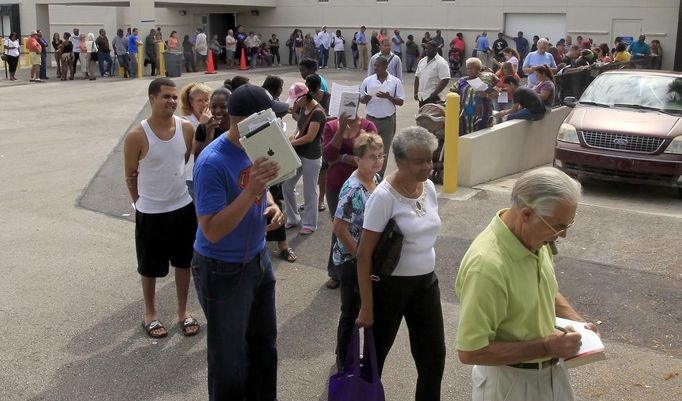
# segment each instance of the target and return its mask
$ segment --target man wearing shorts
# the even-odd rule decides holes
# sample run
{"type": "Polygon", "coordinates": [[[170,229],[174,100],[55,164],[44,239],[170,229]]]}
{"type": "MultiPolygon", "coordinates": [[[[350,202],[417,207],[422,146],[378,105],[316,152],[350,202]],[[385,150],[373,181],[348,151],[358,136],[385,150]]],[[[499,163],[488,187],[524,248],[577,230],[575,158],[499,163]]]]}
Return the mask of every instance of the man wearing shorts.
{"type": "Polygon", "coordinates": [[[39,75],[41,63],[41,56],[42,48],[38,40],[38,35],[37,31],[30,31],[30,37],[27,42],[27,46],[29,51],[29,55],[31,67],[30,78],[30,82],[42,82],[39,75]]]}
{"type": "Polygon", "coordinates": [[[185,336],[195,335],[199,330],[199,323],[187,312],[187,299],[190,281],[190,269],[193,252],[193,243],[197,225],[194,206],[185,182],[185,167],[190,155],[194,131],[192,124],[174,116],[178,100],[176,84],[168,78],[158,78],[150,83],[148,93],[152,111],[151,117],[142,121],[127,134],[124,143],[125,180],[136,211],[135,241],[145,307],[142,325],[148,335],[153,338],[166,337],[167,330],[158,318],[155,307],[155,290],[156,278],[166,276],[169,271],[169,264],[175,267],[178,325],[185,336]]]}

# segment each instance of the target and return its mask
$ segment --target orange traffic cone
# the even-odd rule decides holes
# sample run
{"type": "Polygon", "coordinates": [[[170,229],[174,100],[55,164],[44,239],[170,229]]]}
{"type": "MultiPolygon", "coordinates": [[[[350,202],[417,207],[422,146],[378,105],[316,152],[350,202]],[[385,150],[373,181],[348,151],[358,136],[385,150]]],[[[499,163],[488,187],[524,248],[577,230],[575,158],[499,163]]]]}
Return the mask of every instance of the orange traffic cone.
{"type": "Polygon", "coordinates": [[[216,74],[217,72],[215,69],[213,59],[213,52],[209,50],[208,55],[208,61],[207,72],[206,70],[205,74],[216,74]]]}
{"type": "Polygon", "coordinates": [[[247,70],[246,59],[245,53],[245,49],[243,48],[242,48],[240,60],[240,70],[243,70],[241,71],[247,70]]]}

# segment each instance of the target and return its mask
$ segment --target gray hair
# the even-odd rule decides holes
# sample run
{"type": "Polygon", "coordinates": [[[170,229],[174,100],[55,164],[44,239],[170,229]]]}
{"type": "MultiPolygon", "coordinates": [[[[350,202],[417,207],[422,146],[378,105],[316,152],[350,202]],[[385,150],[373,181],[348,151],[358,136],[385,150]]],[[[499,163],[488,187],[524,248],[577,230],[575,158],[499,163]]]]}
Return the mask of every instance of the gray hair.
{"type": "Polygon", "coordinates": [[[511,194],[512,207],[520,208],[529,207],[535,211],[539,216],[551,217],[559,204],[565,202],[575,206],[580,199],[582,190],[581,184],[563,172],[553,167],[543,167],[531,171],[522,175],[515,184],[511,194]]]}
{"type": "Polygon", "coordinates": [[[542,38],[538,40],[537,45],[539,48],[541,45],[545,45],[549,46],[550,44],[550,43],[547,39],[543,38],[542,38]]]}
{"type": "Polygon", "coordinates": [[[483,67],[483,65],[480,59],[476,57],[471,57],[467,59],[465,63],[465,66],[468,67],[473,64],[474,65],[475,65],[480,69],[484,68],[483,67]]]}
{"type": "Polygon", "coordinates": [[[424,128],[416,126],[410,126],[399,131],[394,138],[392,144],[393,153],[396,160],[407,160],[410,149],[425,147],[429,148],[433,153],[438,147],[438,140],[435,135],[424,128]]]}

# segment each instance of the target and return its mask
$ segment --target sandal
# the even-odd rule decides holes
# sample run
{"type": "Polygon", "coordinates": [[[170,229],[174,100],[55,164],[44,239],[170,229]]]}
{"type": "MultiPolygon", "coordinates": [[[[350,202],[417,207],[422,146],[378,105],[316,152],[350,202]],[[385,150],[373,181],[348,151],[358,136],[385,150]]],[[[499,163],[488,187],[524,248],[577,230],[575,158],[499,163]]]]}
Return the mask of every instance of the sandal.
{"type": "Polygon", "coordinates": [[[157,338],[162,338],[167,336],[167,332],[165,326],[158,320],[154,320],[147,324],[146,325],[143,318],[142,325],[143,329],[144,329],[149,337],[159,339],[157,338]],[[153,333],[158,330],[163,330],[163,333],[153,333]]]}
{"type": "Polygon", "coordinates": [[[190,316],[190,317],[185,318],[182,322],[178,322],[178,327],[179,325],[184,336],[189,337],[196,335],[199,332],[200,326],[199,322],[194,318],[190,316]],[[188,329],[193,327],[197,327],[197,331],[189,331],[188,329]]]}
{"type": "Polygon", "coordinates": [[[291,263],[295,262],[297,259],[297,257],[292,248],[286,248],[288,249],[284,249],[280,250],[280,257],[285,260],[291,263]]]}

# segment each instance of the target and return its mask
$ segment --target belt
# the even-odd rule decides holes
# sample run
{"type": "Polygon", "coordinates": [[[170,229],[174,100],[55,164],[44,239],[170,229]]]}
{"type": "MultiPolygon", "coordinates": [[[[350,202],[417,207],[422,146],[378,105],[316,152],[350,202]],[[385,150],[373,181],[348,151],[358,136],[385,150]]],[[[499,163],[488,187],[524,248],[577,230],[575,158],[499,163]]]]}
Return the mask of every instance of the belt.
{"type": "Polygon", "coordinates": [[[559,359],[553,357],[552,359],[540,362],[530,363],[521,363],[506,365],[508,366],[521,369],[525,369],[540,370],[558,364],[559,359]]]}
{"type": "Polygon", "coordinates": [[[393,117],[394,117],[395,113],[391,115],[386,117],[380,117],[382,118],[371,116],[372,115],[367,115],[367,117],[376,120],[384,120],[389,119],[393,117]]]}

